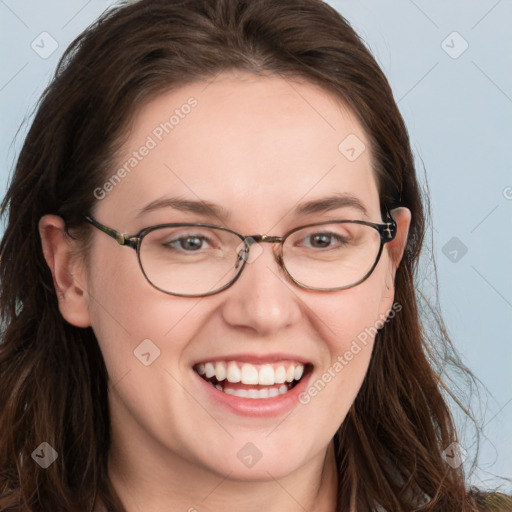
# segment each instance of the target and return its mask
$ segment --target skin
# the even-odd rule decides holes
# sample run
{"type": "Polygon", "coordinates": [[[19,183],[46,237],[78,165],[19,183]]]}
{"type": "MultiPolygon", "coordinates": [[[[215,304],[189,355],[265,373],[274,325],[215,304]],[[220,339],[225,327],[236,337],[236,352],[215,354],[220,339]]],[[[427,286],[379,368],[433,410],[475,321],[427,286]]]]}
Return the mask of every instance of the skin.
{"type": "MultiPolygon", "coordinates": [[[[243,417],[209,402],[190,366],[201,360],[234,353],[267,354],[283,352],[299,355],[313,363],[312,383],[331,367],[362,331],[390,312],[393,302],[395,272],[401,258],[410,222],[410,211],[404,208],[394,211],[399,236],[385,247],[377,268],[367,280],[355,287],[333,293],[302,289],[290,282],[274,258],[273,244],[262,244],[262,253],[248,265],[233,286],[215,295],[201,298],[170,296],[150,286],[139,269],[135,252],[95,229],[86,264],[72,253],[74,243],[63,234],[63,220],[50,214],[41,219],[40,230],[45,257],[53,275],[62,316],[77,327],[93,326],[111,379],[109,391],[113,438],[108,468],[115,487],[129,512],[167,510],[236,511],[242,503],[245,511],[334,511],[337,476],[331,439],[343,421],[360,388],[370,361],[373,339],[306,405],[298,404],[289,415],[267,418],[243,417]],[[143,366],[132,352],[145,339],[150,339],[162,352],[150,366],[143,366]],[[263,454],[258,463],[248,469],[236,454],[249,441],[263,454]]],[[[139,110],[119,161],[123,162],[172,111],[193,96],[199,103],[95,208],[93,216],[101,222],[129,235],[144,227],[165,222],[208,222],[229,227],[245,235],[260,233],[280,235],[297,226],[330,219],[366,219],[353,206],[297,218],[290,213],[296,204],[340,192],[353,194],[366,206],[369,221],[382,222],[368,139],[353,114],[326,91],[311,84],[273,76],[255,76],[239,72],[226,72],[207,85],[198,82],[159,96],[139,110]],[[227,223],[166,207],[135,218],[142,207],[156,199],[171,195],[215,202],[232,212],[227,223]],[[352,163],[337,148],[350,133],[364,142],[367,149],[352,163]]]]}

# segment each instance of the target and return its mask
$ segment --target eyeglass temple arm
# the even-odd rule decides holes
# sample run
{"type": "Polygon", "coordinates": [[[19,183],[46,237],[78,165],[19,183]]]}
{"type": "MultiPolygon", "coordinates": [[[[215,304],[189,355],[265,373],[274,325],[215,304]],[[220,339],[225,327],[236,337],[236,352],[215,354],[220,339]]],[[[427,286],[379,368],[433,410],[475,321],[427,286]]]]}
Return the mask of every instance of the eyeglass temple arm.
{"type": "Polygon", "coordinates": [[[98,222],[90,216],[86,216],[85,219],[91,224],[109,236],[116,240],[119,245],[131,247],[135,249],[137,246],[137,237],[127,237],[123,234],[98,222]]]}
{"type": "Polygon", "coordinates": [[[397,231],[397,226],[396,222],[391,215],[390,211],[386,205],[385,210],[388,221],[381,226],[379,230],[384,239],[384,243],[391,242],[395,238],[397,231]]]}

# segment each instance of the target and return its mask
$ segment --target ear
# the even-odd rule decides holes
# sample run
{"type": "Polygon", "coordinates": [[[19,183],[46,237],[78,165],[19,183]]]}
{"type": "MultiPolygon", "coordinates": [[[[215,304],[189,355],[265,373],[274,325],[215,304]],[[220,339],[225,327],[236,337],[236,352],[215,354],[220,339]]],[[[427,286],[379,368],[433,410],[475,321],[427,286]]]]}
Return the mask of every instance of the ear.
{"type": "Polygon", "coordinates": [[[411,213],[409,209],[405,207],[394,208],[390,213],[397,225],[397,232],[394,240],[386,245],[389,253],[393,269],[393,276],[394,276],[402,258],[407,241],[411,220],[411,213]]]}
{"type": "Polygon", "coordinates": [[[86,277],[83,265],[76,253],[76,243],[65,231],[65,223],[61,217],[53,215],[44,215],[39,222],[39,233],[41,238],[44,257],[51,272],[59,304],[59,309],[62,315],[69,323],[78,327],[86,327],[91,326],[88,305],[86,285],[86,277]]]}

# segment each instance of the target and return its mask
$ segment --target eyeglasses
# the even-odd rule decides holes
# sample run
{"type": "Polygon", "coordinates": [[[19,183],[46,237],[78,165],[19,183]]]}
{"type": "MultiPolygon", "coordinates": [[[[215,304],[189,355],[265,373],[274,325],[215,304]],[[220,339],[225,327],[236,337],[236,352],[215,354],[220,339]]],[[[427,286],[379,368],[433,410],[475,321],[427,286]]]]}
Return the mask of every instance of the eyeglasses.
{"type": "Polygon", "coordinates": [[[302,288],[320,291],[336,291],[354,287],[368,278],[379,261],[384,245],[396,237],[397,225],[387,210],[388,221],[382,224],[358,220],[331,220],[294,228],[281,237],[264,235],[244,236],[228,228],[204,223],[181,223],[163,224],[147,227],[132,236],[127,236],[102,224],[89,216],[85,217],[86,221],[116,240],[118,244],[135,249],[142,272],[149,283],[158,290],[168,294],[187,297],[201,297],[215,294],[229,287],[237,280],[249,259],[250,250],[262,252],[262,247],[255,248],[253,244],[268,243],[280,243],[280,249],[276,257],[278,263],[293,282],[302,288]]]}

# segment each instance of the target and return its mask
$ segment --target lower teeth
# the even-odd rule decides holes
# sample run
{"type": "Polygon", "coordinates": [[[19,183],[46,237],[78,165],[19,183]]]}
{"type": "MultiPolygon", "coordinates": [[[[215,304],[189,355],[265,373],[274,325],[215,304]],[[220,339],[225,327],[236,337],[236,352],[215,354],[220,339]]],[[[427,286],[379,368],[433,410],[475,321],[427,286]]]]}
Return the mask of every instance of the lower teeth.
{"type": "Polygon", "coordinates": [[[228,387],[224,387],[209,380],[206,381],[220,391],[230,395],[244,398],[257,399],[272,398],[288,392],[296,383],[282,384],[277,387],[272,387],[256,389],[235,389],[228,387]]]}

